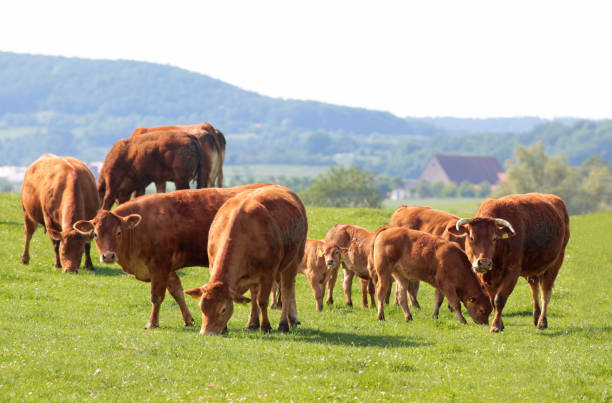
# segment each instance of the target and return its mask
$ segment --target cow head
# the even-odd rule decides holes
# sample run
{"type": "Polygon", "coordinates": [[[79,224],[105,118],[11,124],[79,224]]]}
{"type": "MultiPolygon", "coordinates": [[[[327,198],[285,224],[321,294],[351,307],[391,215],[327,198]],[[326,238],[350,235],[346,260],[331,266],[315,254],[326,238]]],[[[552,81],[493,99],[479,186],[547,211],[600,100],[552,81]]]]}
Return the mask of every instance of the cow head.
{"type": "Polygon", "coordinates": [[[343,250],[334,244],[325,244],[321,247],[318,247],[316,251],[317,257],[323,258],[329,271],[338,267],[345,253],[343,250]]]}
{"type": "Polygon", "coordinates": [[[470,281],[465,288],[457,291],[458,296],[463,303],[472,319],[473,319],[476,324],[488,325],[488,319],[493,308],[489,298],[484,291],[478,280],[474,277],[474,282],[470,281]]]}
{"type": "Polygon", "coordinates": [[[455,226],[456,234],[465,234],[468,236],[465,245],[465,251],[472,265],[473,270],[479,273],[485,273],[493,269],[493,258],[498,241],[514,236],[516,233],[512,225],[507,221],[500,218],[477,217],[475,218],[462,218],[456,222],[455,226]]]}
{"type": "Polygon", "coordinates": [[[47,227],[48,236],[54,241],[59,243],[59,257],[63,272],[78,273],[84,251],[84,247],[85,243],[91,240],[91,236],[86,234],[82,234],[71,228],[61,232],[47,227]]]}
{"type": "Polygon", "coordinates": [[[227,284],[219,282],[210,282],[204,286],[185,291],[185,293],[196,299],[200,299],[199,305],[202,312],[202,325],[200,335],[219,335],[227,332],[227,324],[233,312],[233,302],[246,303],[251,302],[249,299],[230,289],[227,284]]]}
{"type": "Polygon", "coordinates": [[[117,215],[107,210],[100,210],[94,219],[88,221],[84,220],[77,221],[73,226],[75,230],[84,235],[91,235],[94,237],[98,251],[100,255],[100,261],[104,263],[113,263],[118,261],[118,252],[121,247],[123,232],[135,228],[140,222],[142,217],[138,214],[133,214],[123,217],[117,215]]]}

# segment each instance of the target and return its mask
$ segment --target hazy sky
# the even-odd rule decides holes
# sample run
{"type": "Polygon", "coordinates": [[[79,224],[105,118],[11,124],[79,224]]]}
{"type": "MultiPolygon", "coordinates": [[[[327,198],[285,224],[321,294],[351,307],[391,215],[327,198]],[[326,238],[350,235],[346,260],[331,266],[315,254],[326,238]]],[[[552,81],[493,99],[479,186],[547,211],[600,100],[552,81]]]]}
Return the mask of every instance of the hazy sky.
{"type": "Polygon", "coordinates": [[[44,1],[13,0],[0,3],[0,50],[41,54],[148,61],[169,64],[209,75],[240,87],[276,97],[314,100],[389,111],[400,116],[446,116],[469,117],[520,116],[612,118],[612,1],[410,1],[209,1],[66,1],[62,0],[44,1]]]}

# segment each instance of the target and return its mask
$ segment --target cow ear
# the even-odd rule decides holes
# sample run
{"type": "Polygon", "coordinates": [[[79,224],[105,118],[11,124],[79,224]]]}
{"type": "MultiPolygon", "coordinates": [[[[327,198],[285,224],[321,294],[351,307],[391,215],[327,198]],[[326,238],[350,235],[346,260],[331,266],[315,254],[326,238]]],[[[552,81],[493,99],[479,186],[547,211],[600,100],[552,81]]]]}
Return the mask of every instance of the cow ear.
{"type": "Polygon", "coordinates": [[[232,290],[230,292],[230,297],[236,302],[243,304],[249,303],[252,300],[232,290]]]}
{"type": "Polygon", "coordinates": [[[515,232],[511,231],[509,228],[505,227],[498,227],[497,232],[497,236],[502,239],[507,239],[514,236],[515,234],[515,232]]]}
{"type": "Polygon", "coordinates": [[[200,287],[196,288],[194,288],[189,290],[185,290],[184,293],[190,296],[194,299],[200,299],[203,293],[202,288],[200,287]]]}
{"type": "Polygon", "coordinates": [[[50,228],[47,228],[47,231],[50,237],[53,241],[57,241],[57,242],[61,241],[61,232],[50,228]]]}
{"type": "Polygon", "coordinates": [[[460,238],[464,237],[468,234],[469,230],[468,230],[467,226],[463,225],[459,226],[459,228],[456,227],[456,223],[454,223],[447,226],[446,231],[447,231],[453,235],[460,238]]]}
{"type": "Polygon", "coordinates": [[[83,235],[92,235],[90,234],[94,231],[94,227],[93,224],[89,221],[84,220],[80,220],[73,224],[73,229],[83,235]]]}
{"type": "Polygon", "coordinates": [[[139,214],[130,214],[122,219],[122,222],[125,228],[130,229],[134,228],[135,227],[139,224],[142,218],[139,214]]]}
{"type": "Polygon", "coordinates": [[[319,248],[317,248],[316,251],[316,255],[319,259],[320,258],[324,255],[323,250],[322,250],[319,248]]]}

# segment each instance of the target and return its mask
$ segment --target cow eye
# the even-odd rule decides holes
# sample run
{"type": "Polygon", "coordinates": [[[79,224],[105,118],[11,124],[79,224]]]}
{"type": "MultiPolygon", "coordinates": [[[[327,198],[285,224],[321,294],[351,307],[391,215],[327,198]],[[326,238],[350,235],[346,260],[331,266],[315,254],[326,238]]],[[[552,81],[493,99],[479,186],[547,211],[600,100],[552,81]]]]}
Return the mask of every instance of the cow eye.
{"type": "Polygon", "coordinates": [[[97,231],[94,231],[93,233],[93,237],[97,239],[98,237],[97,231]]]}
{"type": "Polygon", "coordinates": [[[220,313],[220,314],[224,314],[226,310],[226,307],[225,306],[221,308],[220,313]]]}
{"type": "Polygon", "coordinates": [[[116,236],[119,237],[121,236],[121,230],[119,230],[121,229],[117,230],[116,236]]]}

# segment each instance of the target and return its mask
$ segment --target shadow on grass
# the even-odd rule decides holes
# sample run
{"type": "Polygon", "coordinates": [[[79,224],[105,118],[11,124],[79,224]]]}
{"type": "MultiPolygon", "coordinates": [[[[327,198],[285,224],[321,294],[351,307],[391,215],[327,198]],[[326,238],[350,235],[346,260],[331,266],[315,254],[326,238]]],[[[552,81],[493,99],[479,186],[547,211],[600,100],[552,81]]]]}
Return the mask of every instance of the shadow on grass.
{"type": "Polygon", "coordinates": [[[507,312],[503,311],[502,315],[502,319],[504,317],[532,317],[533,313],[532,310],[521,310],[523,311],[519,311],[507,312]]]}
{"type": "Polygon", "coordinates": [[[15,226],[22,226],[25,224],[22,222],[4,221],[0,221],[0,225],[15,226]]]}
{"type": "Polygon", "coordinates": [[[538,332],[538,336],[549,337],[556,337],[573,335],[588,334],[612,334],[612,326],[592,327],[584,327],[572,326],[562,329],[548,330],[543,330],[538,332]]]}
{"type": "Polygon", "coordinates": [[[119,268],[112,267],[106,266],[102,266],[94,265],[95,270],[80,269],[80,272],[87,273],[91,275],[98,276],[103,276],[107,277],[116,276],[127,275],[119,268]]]}

